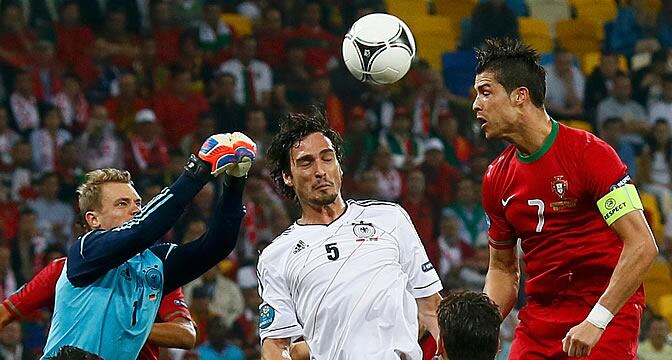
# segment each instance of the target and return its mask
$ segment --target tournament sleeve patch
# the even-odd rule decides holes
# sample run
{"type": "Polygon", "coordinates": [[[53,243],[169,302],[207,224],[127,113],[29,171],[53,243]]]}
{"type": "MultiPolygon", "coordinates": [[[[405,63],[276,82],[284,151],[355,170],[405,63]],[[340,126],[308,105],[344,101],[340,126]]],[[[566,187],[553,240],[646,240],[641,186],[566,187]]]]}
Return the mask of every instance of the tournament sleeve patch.
{"type": "Polygon", "coordinates": [[[424,272],[428,272],[434,268],[431,262],[429,261],[425,262],[427,263],[422,264],[422,271],[424,272]]]}
{"type": "Polygon", "coordinates": [[[262,304],[259,309],[260,313],[259,322],[259,329],[266,329],[273,323],[275,315],[275,309],[268,304],[262,304]]]}
{"type": "Polygon", "coordinates": [[[632,184],[627,184],[615,188],[597,201],[597,206],[605,221],[609,226],[617,220],[628,213],[637,210],[643,210],[643,207],[635,186],[632,184]]]}

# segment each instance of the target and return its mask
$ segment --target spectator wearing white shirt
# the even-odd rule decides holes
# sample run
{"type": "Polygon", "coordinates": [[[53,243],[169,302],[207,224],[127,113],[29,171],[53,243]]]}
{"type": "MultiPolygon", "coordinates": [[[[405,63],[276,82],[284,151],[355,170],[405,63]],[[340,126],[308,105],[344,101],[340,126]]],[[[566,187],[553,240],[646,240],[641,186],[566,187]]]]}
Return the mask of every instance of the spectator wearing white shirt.
{"type": "Polygon", "coordinates": [[[58,152],[64,144],[72,140],[72,136],[67,130],[60,128],[62,120],[59,109],[50,105],[45,105],[45,109],[43,112],[43,124],[42,128],[34,130],[30,136],[30,141],[32,149],[33,161],[34,167],[36,171],[45,172],[55,171],[57,167],[58,152]]]}
{"type": "Polygon", "coordinates": [[[68,246],[67,242],[74,238],[72,233],[75,216],[72,206],[58,199],[61,183],[58,175],[54,173],[45,173],[39,181],[39,196],[34,200],[29,203],[29,207],[36,213],[39,227],[48,244],[57,243],[68,246]]]}
{"type": "Polygon", "coordinates": [[[6,108],[0,108],[0,166],[4,167],[11,166],[12,163],[11,150],[16,143],[20,140],[19,135],[13,130],[9,126],[9,121],[7,112],[6,108]]]}
{"type": "Polygon", "coordinates": [[[597,126],[600,130],[606,119],[616,117],[620,118],[624,120],[629,129],[646,132],[650,126],[647,117],[645,109],[637,102],[632,99],[632,84],[628,75],[622,74],[618,74],[614,81],[612,96],[600,101],[597,107],[597,126]]]}
{"type": "Polygon", "coordinates": [[[654,102],[650,105],[649,110],[649,119],[652,124],[657,120],[661,118],[666,120],[670,123],[672,123],[672,74],[666,74],[663,78],[662,88],[662,92],[660,100],[654,102]]]}
{"type": "Polygon", "coordinates": [[[270,97],[273,83],[272,79],[273,75],[270,66],[262,61],[255,59],[257,50],[257,42],[253,37],[249,36],[242,39],[238,48],[236,57],[223,63],[220,67],[220,72],[227,72],[233,74],[236,79],[236,100],[241,104],[248,105],[256,105],[265,108],[269,105],[270,97]]]}
{"type": "Polygon", "coordinates": [[[577,119],[583,117],[583,100],[585,84],[585,77],[577,67],[573,65],[573,55],[565,49],[560,48],[555,51],[554,56],[554,63],[546,66],[546,90],[545,105],[550,115],[557,119],[577,119]]]}
{"type": "Polygon", "coordinates": [[[9,104],[12,116],[17,130],[23,134],[28,134],[32,130],[38,128],[40,124],[40,120],[38,108],[38,101],[34,94],[31,76],[29,72],[22,70],[15,75],[15,90],[11,95],[9,99],[9,104]]]}

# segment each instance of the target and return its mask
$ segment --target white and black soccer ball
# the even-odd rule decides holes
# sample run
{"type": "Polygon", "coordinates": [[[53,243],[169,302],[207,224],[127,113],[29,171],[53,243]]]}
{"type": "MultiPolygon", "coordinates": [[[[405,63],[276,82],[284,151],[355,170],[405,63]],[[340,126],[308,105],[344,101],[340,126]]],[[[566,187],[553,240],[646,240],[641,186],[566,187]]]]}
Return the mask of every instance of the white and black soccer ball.
{"type": "Polygon", "coordinates": [[[389,84],[400,80],[408,71],[416,52],[415,40],[408,26],[401,20],[393,15],[382,13],[373,13],[365,16],[357,20],[346,35],[343,41],[342,48],[343,57],[347,68],[354,77],[361,81],[377,84],[389,84]]]}

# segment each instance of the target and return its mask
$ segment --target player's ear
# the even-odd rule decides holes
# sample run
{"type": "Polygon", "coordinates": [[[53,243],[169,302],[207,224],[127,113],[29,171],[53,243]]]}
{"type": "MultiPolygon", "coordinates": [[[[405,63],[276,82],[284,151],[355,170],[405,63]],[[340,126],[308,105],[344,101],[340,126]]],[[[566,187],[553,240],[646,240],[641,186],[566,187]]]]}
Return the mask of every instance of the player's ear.
{"type": "Polygon", "coordinates": [[[286,185],[292,187],[293,187],[293,179],[291,175],[286,173],[287,172],[282,172],[283,180],[285,184],[286,185]]]}
{"type": "Polygon", "coordinates": [[[85,220],[88,227],[94,230],[100,228],[101,224],[99,219],[96,213],[92,211],[87,211],[84,216],[84,220],[85,220]]]}
{"type": "Polygon", "coordinates": [[[525,87],[519,87],[512,92],[511,97],[513,102],[518,106],[519,106],[523,104],[525,100],[529,98],[529,91],[530,90],[525,87]]]}

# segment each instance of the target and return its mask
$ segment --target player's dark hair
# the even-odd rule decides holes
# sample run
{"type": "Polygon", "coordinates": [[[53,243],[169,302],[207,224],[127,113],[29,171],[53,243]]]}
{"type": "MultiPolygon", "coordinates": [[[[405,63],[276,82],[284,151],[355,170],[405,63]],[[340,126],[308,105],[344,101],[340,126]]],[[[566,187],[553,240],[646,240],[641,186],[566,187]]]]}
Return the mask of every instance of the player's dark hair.
{"type": "Polygon", "coordinates": [[[267,165],[272,179],[279,191],[285,196],[290,199],[296,199],[296,195],[293,187],[288,186],[284,183],[283,174],[290,174],[290,155],[292,147],[309,135],[315,133],[321,133],[330,140],[334,148],[337,160],[342,164],[343,149],[342,145],[343,141],[339,134],[328,126],[326,116],[323,111],[314,108],[310,114],[292,113],[287,114],[281,122],[280,127],[280,131],[274,137],[267,151],[267,165]]]}
{"type": "Polygon", "coordinates": [[[480,74],[487,71],[493,73],[495,80],[501,84],[509,94],[518,87],[526,87],[529,91],[532,103],[539,108],[543,107],[546,89],[545,70],[540,64],[540,57],[535,50],[519,41],[511,38],[486,39],[483,49],[475,49],[477,61],[476,73],[480,74]]]}
{"type": "Polygon", "coordinates": [[[62,346],[56,355],[46,358],[49,360],[103,360],[103,358],[99,356],[81,349],[77,347],[71,346],[62,346]]]}
{"type": "Polygon", "coordinates": [[[446,356],[451,360],[493,360],[497,353],[499,345],[499,331],[502,320],[498,307],[486,294],[467,290],[450,292],[441,302],[437,310],[438,322],[446,356]]]}

